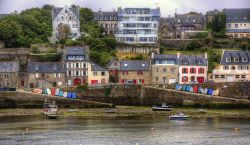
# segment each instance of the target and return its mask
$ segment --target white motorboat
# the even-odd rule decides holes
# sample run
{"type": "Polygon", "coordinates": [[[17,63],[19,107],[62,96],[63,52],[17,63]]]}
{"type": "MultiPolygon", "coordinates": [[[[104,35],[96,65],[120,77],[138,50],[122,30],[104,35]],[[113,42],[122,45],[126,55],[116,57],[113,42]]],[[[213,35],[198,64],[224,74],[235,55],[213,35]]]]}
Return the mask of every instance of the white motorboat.
{"type": "Polygon", "coordinates": [[[185,113],[180,113],[176,115],[173,115],[169,116],[169,119],[172,120],[186,120],[190,117],[189,116],[184,114],[185,113]]]}
{"type": "Polygon", "coordinates": [[[174,109],[170,106],[166,105],[166,103],[162,103],[162,105],[160,106],[153,106],[152,109],[154,111],[171,111],[174,109]]]}

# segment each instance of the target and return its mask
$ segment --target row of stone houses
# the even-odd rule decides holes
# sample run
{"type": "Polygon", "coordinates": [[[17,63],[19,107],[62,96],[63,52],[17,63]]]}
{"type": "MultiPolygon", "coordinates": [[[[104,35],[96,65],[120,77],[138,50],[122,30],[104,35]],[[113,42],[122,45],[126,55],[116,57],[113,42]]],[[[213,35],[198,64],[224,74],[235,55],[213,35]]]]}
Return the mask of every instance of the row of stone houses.
{"type": "Polygon", "coordinates": [[[19,66],[19,60],[11,61],[0,61],[0,87],[27,88],[34,88],[57,87],[72,87],[80,85],[88,84],[92,85],[101,84],[107,84],[109,81],[109,77],[108,70],[94,63],[89,61],[89,56],[88,47],[87,46],[83,47],[67,47],[64,49],[63,58],[61,62],[40,62],[34,61],[29,59],[27,63],[27,70],[22,72],[19,66]]]}
{"type": "Polygon", "coordinates": [[[177,83],[183,84],[193,82],[204,83],[207,79],[208,62],[207,61],[207,54],[194,56],[188,55],[184,55],[178,54],[174,55],[156,54],[152,53],[151,60],[124,60],[116,61],[114,60],[107,66],[111,77],[114,78],[115,82],[125,84],[127,83],[132,84],[168,84],[177,83]]]}

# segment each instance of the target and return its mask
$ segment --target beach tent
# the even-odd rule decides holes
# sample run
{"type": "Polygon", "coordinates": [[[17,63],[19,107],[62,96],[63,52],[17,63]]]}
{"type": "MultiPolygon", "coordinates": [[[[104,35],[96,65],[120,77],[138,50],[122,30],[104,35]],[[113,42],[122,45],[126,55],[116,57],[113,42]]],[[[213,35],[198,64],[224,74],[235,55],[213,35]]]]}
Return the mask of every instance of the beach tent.
{"type": "Polygon", "coordinates": [[[55,94],[57,96],[59,96],[60,90],[61,89],[57,88],[55,94]]]}
{"type": "Polygon", "coordinates": [[[67,98],[72,98],[72,93],[70,92],[67,93],[67,98]]]}
{"type": "Polygon", "coordinates": [[[198,88],[198,93],[202,93],[201,94],[203,93],[203,88],[201,87],[198,88]]]}
{"type": "Polygon", "coordinates": [[[54,96],[55,96],[56,88],[51,88],[51,95],[54,96]]]}
{"type": "Polygon", "coordinates": [[[182,85],[179,85],[178,90],[179,92],[182,88],[182,85]]]}
{"type": "Polygon", "coordinates": [[[193,87],[190,87],[190,92],[193,93],[194,93],[194,91],[193,87]]]}
{"type": "Polygon", "coordinates": [[[178,90],[179,86],[177,83],[175,86],[175,90],[178,90]]]}
{"type": "Polygon", "coordinates": [[[72,93],[72,98],[74,99],[78,98],[77,97],[76,93],[72,93]]]}
{"type": "Polygon", "coordinates": [[[203,91],[203,94],[207,94],[208,90],[206,87],[203,91]]]}
{"type": "Polygon", "coordinates": [[[63,95],[63,97],[67,98],[67,92],[64,92],[63,95]]]}
{"type": "Polygon", "coordinates": [[[182,86],[182,91],[185,91],[187,86],[185,85],[182,86]]]}
{"type": "Polygon", "coordinates": [[[63,97],[64,92],[62,91],[60,91],[59,94],[60,97],[63,97]]]}
{"type": "Polygon", "coordinates": [[[48,87],[47,90],[47,95],[51,95],[51,91],[48,87]]]}
{"type": "Polygon", "coordinates": [[[198,93],[198,86],[194,86],[193,89],[193,91],[194,93],[198,93]]]}
{"type": "Polygon", "coordinates": [[[189,85],[187,87],[186,85],[186,90],[184,91],[189,92],[190,92],[190,90],[191,86],[189,85]]]}
{"type": "Polygon", "coordinates": [[[207,93],[208,95],[212,95],[213,93],[213,89],[209,88],[211,89],[208,89],[207,93]]]}

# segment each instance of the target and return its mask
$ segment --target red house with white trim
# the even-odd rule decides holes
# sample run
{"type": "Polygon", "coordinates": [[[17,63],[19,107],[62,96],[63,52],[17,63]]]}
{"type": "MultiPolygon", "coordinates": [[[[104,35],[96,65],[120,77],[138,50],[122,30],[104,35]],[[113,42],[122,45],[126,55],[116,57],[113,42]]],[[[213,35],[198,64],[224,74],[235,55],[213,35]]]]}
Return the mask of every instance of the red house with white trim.
{"type": "Polygon", "coordinates": [[[187,84],[191,82],[203,83],[208,80],[207,79],[208,64],[207,55],[206,53],[202,55],[179,55],[179,84],[187,84]]]}

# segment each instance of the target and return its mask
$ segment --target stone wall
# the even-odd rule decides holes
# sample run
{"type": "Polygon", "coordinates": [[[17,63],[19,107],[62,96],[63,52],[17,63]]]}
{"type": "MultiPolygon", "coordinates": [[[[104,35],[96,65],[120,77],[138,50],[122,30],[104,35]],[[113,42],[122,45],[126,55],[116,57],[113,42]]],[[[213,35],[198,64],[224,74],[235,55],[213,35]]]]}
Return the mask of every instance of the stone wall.
{"type": "Polygon", "coordinates": [[[110,107],[110,105],[108,104],[95,102],[91,101],[81,100],[76,100],[58,97],[50,97],[45,95],[31,94],[33,93],[23,92],[0,92],[0,108],[42,108],[45,98],[50,101],[56,101],[60,108],[84,108],[103,107],[110,107]]]}
{"type": "Polygon", "coordinates": [[[161,46],[173,48],[184,48],[193,40],[191,39],[161,39],[159,40],[161,45],[161,46]]]}

